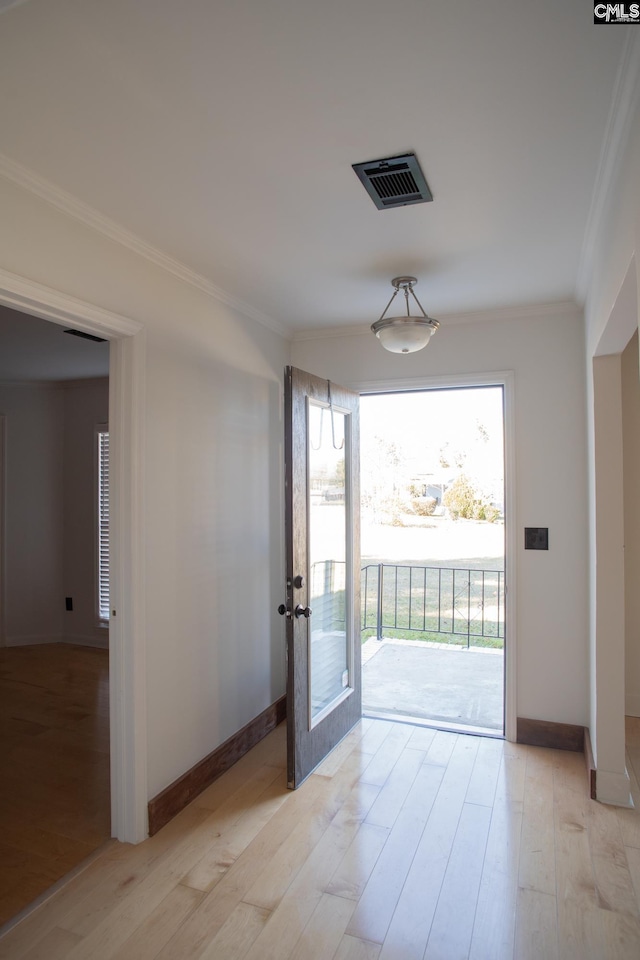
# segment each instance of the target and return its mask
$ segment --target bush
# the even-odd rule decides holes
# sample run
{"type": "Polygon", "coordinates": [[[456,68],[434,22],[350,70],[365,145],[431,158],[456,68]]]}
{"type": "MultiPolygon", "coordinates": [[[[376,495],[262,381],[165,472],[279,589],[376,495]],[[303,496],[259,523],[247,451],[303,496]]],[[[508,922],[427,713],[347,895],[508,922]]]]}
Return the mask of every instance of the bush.
{"type": "Polygon", "coordinates": [[[461,474],[444,494],[443,503],[448,510],[453,519],[463,518],[467,519],[486,520],[493,523],[499,518],[499,512],[482,494],[472,483],[466,475],[461,474]]]}
{"type": "Polygon", "coordinates": [[[412,498],[411,503],[411,508],[414,514],[421,516],[429,516],[433,515],[437,504],[437,499],[430,497],[423,497],[421,496],[412,498]]]}
{"type": "Polygon", "coordinates": [[[476,498],[476,491],[467,477],[462,473],[446,491],[443,497],[443,504],[448,510],[453,519],[457,519],[461,517],[467,519],[473,518],[476,498]]]}

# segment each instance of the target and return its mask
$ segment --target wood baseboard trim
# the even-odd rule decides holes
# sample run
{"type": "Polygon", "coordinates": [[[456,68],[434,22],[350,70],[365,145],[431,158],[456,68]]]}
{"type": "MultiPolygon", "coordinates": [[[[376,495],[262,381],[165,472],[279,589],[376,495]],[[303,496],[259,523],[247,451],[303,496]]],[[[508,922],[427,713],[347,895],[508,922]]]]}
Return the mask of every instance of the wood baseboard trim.
{"type": "Polygon", "coordinates": [[[153,836],[199,794],[224,773],[254,746],[286,718],[286,697],[283,696],[212,752],[148,802],[149,836],[153,836]]]}
{"type": "Polygon", "coordinates": [[[593,800],[597,800],[596,791],[596,771],[591,742],[589,728],[585,726],[584,731],[584,745],[585,763],[587,772],[590,798],[593,800]]]}
{"type": "Polygon", "coordinates": [[[585,734],[584,726],[523,718],[518,717],[517,722],[517,742],[524,744],[578,752],[584,752],[585,734]]]}

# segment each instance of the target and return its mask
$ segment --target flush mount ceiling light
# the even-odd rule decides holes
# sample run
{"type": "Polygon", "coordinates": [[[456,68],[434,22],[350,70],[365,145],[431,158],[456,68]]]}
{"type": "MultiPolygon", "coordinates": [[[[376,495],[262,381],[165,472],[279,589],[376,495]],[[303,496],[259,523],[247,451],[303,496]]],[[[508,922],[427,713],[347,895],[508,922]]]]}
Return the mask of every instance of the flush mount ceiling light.
{"type": "Polygon", "coordinates": [[[431,337],[439,327],[438,321],[428,317],[416,296],[413,288],[417,282],[416,277],[403,276],[394,278],[391,282],[395,290],[379,320],[372,324],[371,330],[378,338],[385,349],[394,353],[409,353],[416,352],[427,346],[431,337]],[[406,316],[394,316],[386,317],[387,312],[401,289],[404,293],[406,304],[406,316]],[[411,294],[421,312],[422,316],[412,316],[410,311],[409,294],[411,294]]]}

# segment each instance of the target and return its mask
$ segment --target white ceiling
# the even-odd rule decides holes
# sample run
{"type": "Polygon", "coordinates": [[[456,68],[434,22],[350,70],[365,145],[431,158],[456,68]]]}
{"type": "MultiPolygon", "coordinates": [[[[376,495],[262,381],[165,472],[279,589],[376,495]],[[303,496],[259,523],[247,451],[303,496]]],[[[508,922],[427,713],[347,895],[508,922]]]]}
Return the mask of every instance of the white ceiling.
{"type": "Polygon", "coordinates": [[[418,296],[431,316],[573,298],[614,88],[627,31],[595,26],[586,0],[321,0],[30,0],[8,8],[0,16],[0,148],[5,156],[60,188],[211,281],[227,294],[292,332],[366,322],[377,319],[392,291],[388,281],[398,273],[419,277],[418,296]],[[435,198],[433,203],[377,211],[351,169],[351,164],[406,152],[416,152],[435,198]]]}

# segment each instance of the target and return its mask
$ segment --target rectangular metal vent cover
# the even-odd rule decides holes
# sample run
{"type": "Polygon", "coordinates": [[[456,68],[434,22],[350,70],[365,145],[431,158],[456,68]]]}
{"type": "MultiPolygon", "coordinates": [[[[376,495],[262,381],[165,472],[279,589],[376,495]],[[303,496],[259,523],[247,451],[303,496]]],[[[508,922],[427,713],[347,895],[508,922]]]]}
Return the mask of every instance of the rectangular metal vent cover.
{"type": "Polygon", "coordinates": [[[354,170],[378,209],[384,209],[431,201],[433,197],[417,159],[413,153],[404,155],[352,165],[354,170]]]}

